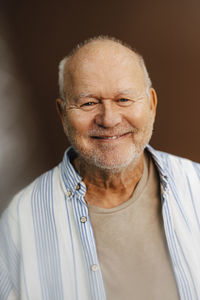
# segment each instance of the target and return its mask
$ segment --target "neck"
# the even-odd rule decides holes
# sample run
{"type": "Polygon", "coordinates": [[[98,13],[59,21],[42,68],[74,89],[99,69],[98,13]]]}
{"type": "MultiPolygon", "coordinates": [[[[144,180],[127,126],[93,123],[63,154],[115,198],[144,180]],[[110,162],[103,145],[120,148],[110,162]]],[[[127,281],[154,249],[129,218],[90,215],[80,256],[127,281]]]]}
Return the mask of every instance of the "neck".
{"type": "Polygon", "coordinates": [[[119,170],[115,172],[101,169],[97,167],[89,165],[79,157],[75,159],[74,164],[75,168],[79,173],[83,179],[86,186],[87,190],[85,198],[87,204],[106,208],[110,208],[115,207],[121,204],[126,201],[130,198],[140,179],[143,173],[144,163],[144,152],[140,157],[137,163],[132,164],[125,168],[119,171],[119,170]]]}

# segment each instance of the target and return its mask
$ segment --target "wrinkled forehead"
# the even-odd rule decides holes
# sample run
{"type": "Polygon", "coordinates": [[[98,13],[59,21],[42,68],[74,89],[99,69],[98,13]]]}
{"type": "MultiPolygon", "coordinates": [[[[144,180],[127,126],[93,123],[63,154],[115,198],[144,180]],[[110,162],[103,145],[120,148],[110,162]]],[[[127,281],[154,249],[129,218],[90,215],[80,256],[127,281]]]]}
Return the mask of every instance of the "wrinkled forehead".
{"type": "Polygon", "coordinates": [[[125,47],[112,42],[97,43],[93,45],[87,45],[80,49],[78,51],[74,56],[70,58],[65,67],[64,76],[64,87],[67,92],[81,92],[86,89],[90,92],[94,92],[91,90],[102,90],[104,93],[106,90],[123,89],[133,88],[137,91],[146,87],[145,75],[137,54],[125,47]]]}

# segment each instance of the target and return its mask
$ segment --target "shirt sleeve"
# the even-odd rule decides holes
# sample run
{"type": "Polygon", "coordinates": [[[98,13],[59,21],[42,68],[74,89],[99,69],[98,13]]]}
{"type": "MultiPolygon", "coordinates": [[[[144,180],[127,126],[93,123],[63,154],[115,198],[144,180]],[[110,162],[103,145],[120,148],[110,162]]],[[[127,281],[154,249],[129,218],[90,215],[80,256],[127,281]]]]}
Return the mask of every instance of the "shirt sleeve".
{"type": "Polygon", "coordinates": [[[19,270],[19,252],[17,248],[18,244],[17,228],[18,228],[16,220],[9,214],[9,208],[3,214],[0,220],[0,300],[8,300],[10,299],[15,300],[20,299],[18,290],[19,290],[20,273],[19,270]]]}

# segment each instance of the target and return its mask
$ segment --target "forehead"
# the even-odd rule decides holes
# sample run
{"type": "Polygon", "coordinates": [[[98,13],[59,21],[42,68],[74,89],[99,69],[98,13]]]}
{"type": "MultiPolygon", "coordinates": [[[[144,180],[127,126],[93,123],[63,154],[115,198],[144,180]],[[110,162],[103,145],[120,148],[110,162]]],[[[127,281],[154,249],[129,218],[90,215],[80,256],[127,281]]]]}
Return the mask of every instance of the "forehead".
{"type": "Polygon", "coordinates": [[[110,43],[97,43],[94,45],[81,48],[75,56],[70,60],[65,72],[64,83],[66,92],[70,87],[74,94],[87,93],[94,93],[103,96],[109,96],[122,90],[131,90],[136,93],[144,89],[146,86],[145,76],[137,55],[133,52],[125,47],[112,42],[110,43]]]}

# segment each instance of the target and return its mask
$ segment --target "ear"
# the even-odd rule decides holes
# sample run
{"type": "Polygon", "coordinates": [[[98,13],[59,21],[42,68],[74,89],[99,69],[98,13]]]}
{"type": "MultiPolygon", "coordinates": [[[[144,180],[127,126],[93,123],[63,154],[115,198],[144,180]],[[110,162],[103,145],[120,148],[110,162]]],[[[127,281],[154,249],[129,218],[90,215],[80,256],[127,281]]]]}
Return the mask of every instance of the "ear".
{"type": "Polygon", "coordinates": [[[60,98],[57,98],[56,101],[56,108],[62,123],[64,130],[65,132],[65,115],[66,117],[65,105],[64,100],[60,98]]]}
{"type": "Polygon", "coordinates": [[[56,108],[59,115],[60,117],[64,112],[64,100],[60,98],[57,98],[56,101],[56,108]]]}
{"type": "Polygon", "coordinates": [[[150,102],[150,109],[152,112],[152,114],[155,120],[156,113],[157,103],[157,96],[156,92],[154,88],[150,88],[149,90],[150,100],[149,98],[150,102]]]}

